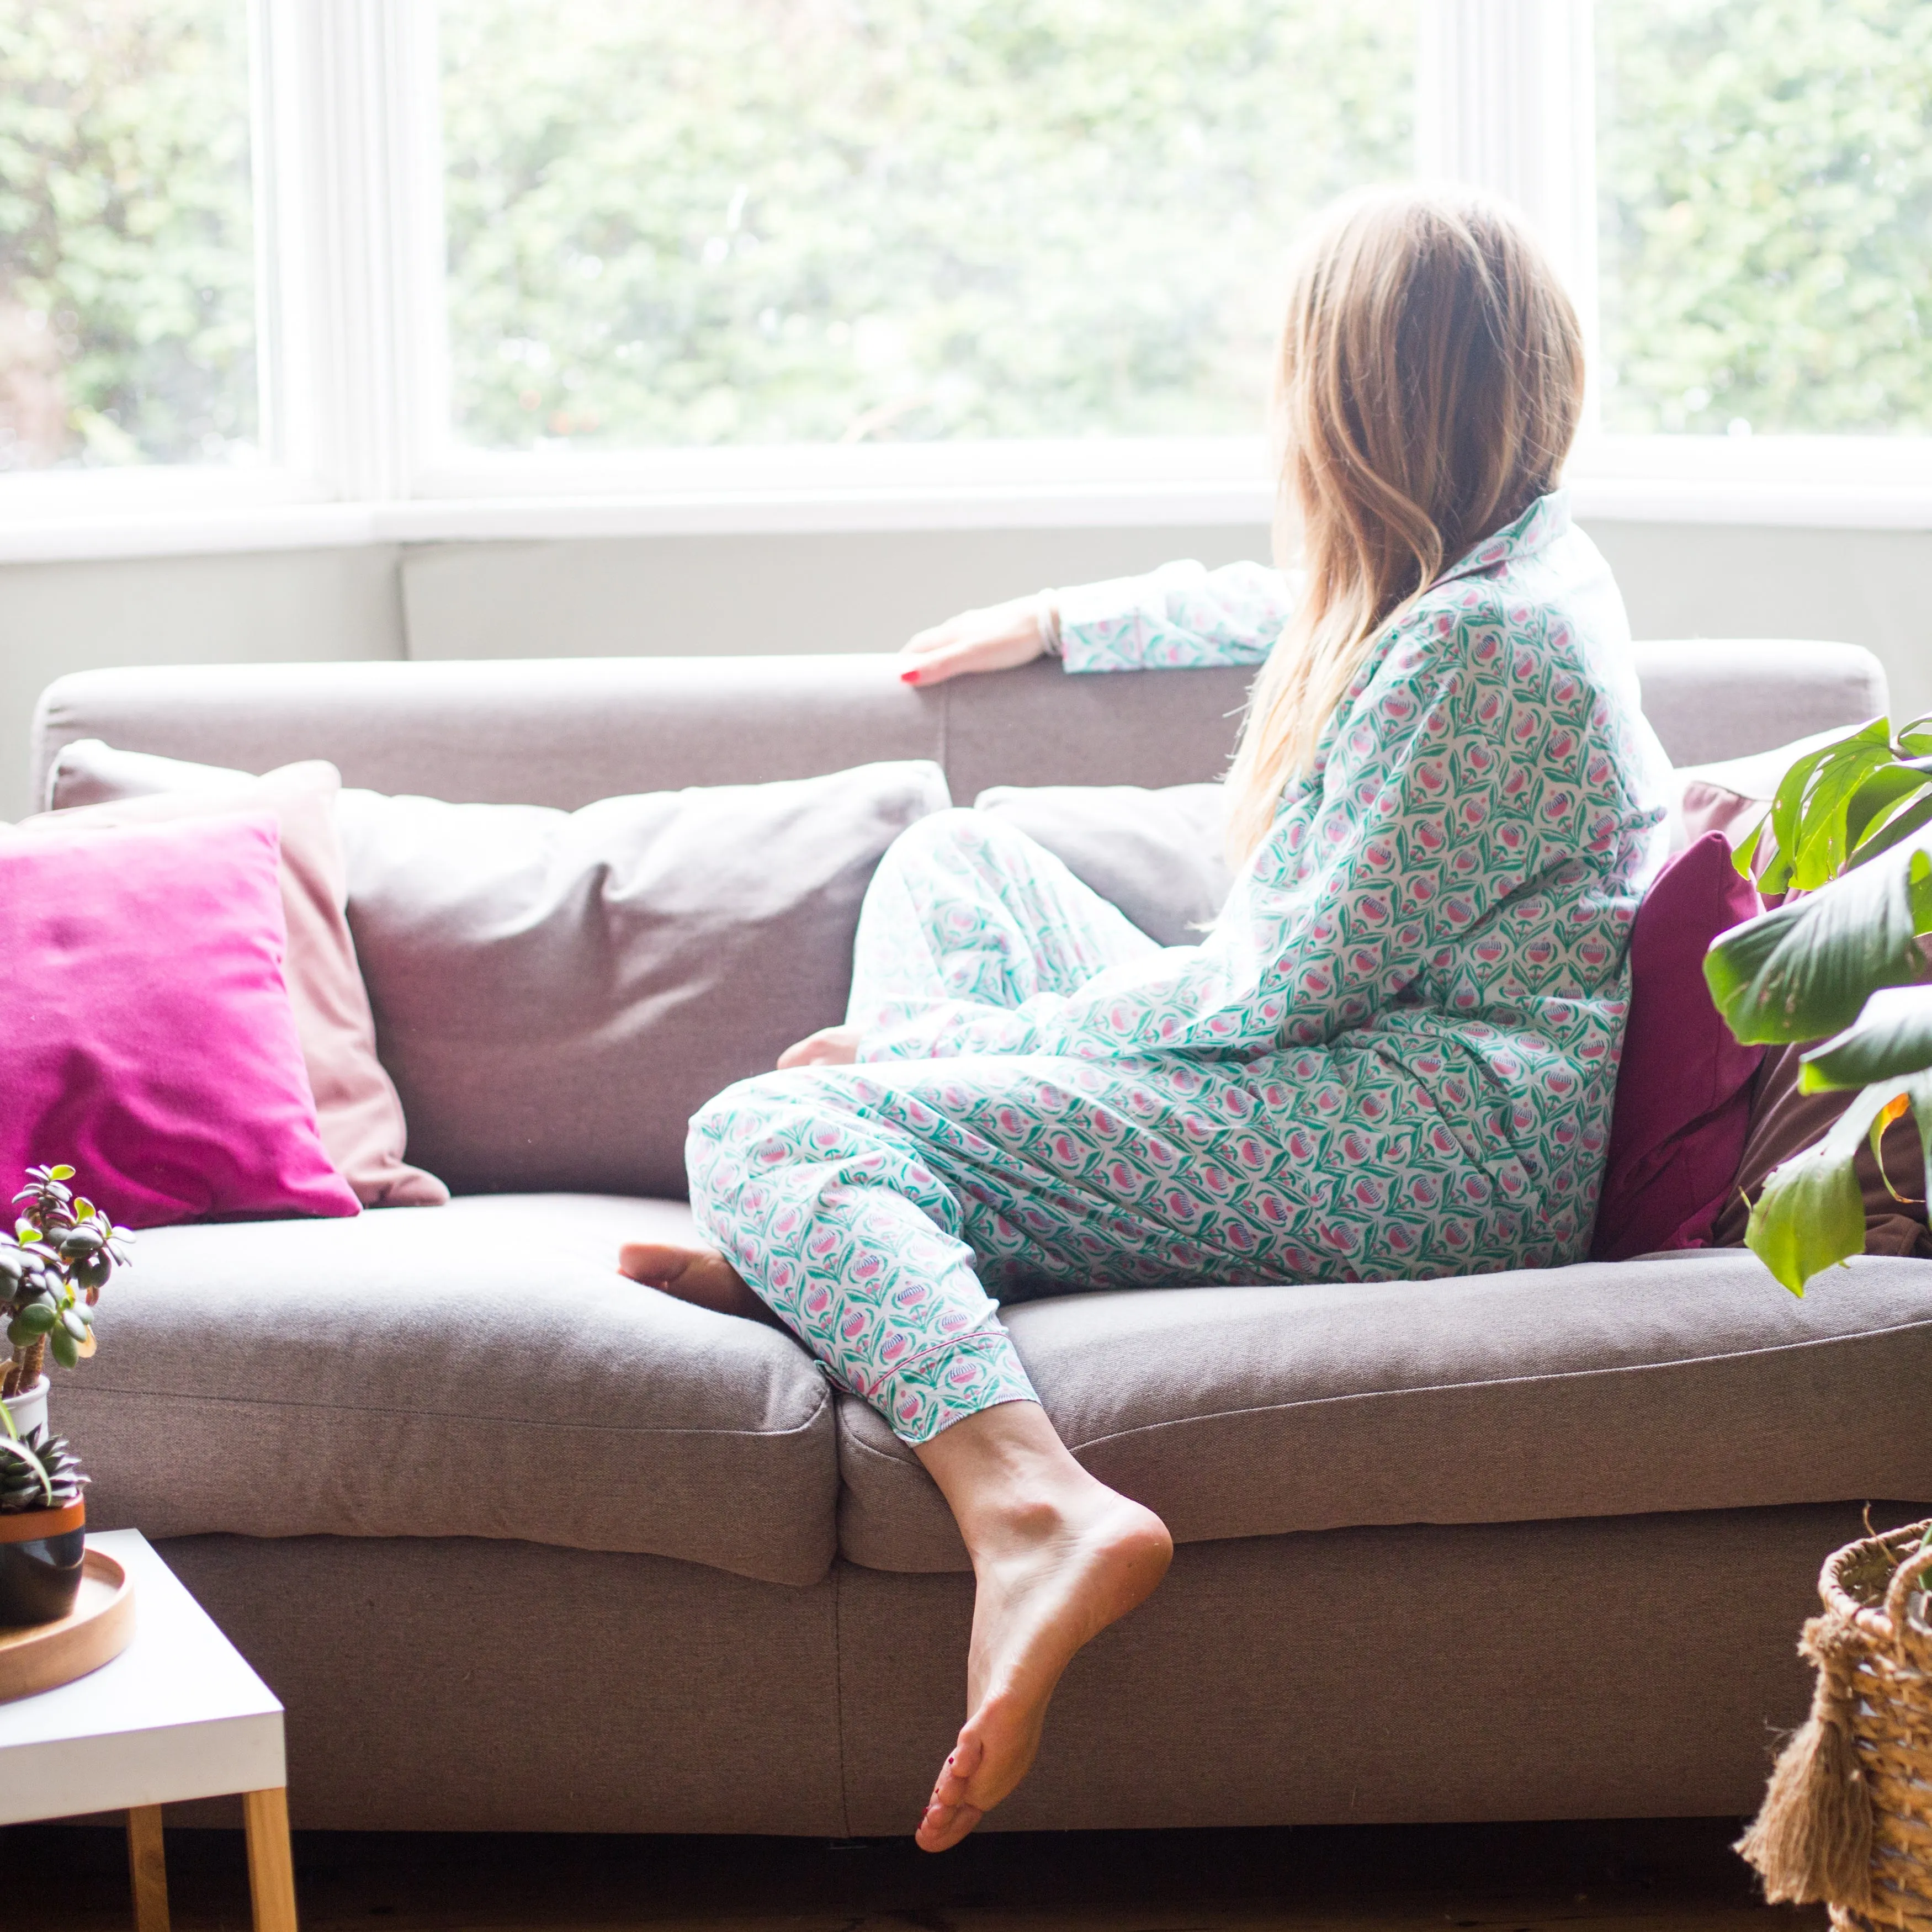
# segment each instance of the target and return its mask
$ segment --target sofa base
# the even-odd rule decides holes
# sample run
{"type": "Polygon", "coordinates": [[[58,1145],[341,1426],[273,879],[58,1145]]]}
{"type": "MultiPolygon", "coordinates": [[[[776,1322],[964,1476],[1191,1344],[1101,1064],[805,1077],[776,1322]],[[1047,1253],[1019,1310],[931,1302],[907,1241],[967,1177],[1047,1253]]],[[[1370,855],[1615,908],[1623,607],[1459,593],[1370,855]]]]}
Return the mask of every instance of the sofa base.
{"type": "MultiPolygon", "coordinates": [[[[1712,1815],[1748,1812],[1760,1798],[1778,1735],[1802,1721],[1810,1680],[1794,1649],[1826,1555],[1862,1529],[1860,1507],[1845,1504],[1496,1526],[1363,1529],[1183,1546],[1161,1591],[1077,1658],[1059,1693],[1035,1773],[990,1824],[1026,1830],[1712,1815]]],[[[286,1705],[292,1814],[298,1828],[892,1834],[910,1831],[961,1717],[970,1579],[878,1572],[843,1563],[809,1588],[763,1584],[670,1560],[469,1540],[205,1538],[167,1541],[161,1551],[286,1705]]]]}
{"type": "MultiPolygon", "coordinates": [[[[212,1536],[164,1540],[158,1549],[285,1705],[292,1824],[297,1828],[841,1834],[844,1829],[838,1750],[835,1582],[793,1588],[665,1558],[471,1539],[254,1538],[212,1536]]],[[[231,1822],[228,1812],[184,1807],[182,1822],[231,1822]]]]}

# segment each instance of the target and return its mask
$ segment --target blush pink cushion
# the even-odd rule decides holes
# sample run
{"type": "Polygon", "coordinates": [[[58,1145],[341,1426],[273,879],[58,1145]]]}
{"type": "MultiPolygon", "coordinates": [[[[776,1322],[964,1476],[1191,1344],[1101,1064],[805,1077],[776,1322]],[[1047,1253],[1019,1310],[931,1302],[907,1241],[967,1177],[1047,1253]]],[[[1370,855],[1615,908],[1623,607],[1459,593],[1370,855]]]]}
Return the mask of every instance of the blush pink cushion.
{"type": "Polygon", "coordinates": [[[1733,868],[1731,846],[1720,832],[1708,831],[1666,865],[1640,906],[1633,928],[1631,1004],[1618,1072],[1608,1156],[1592,1256],[1609,1261],[1672,1247],[1701,1246],[1732,1190],[1749,1130],[1753,1084],[1763,1049],[1738,1044],[1715,1009],[1703,975],[1703,960],[1712,940],[1760,910],[1757,892],[1733,868]]]}
{"type": "Polygon", "coordinates": [[[282,968],[285,939],[275,818],[266,812],[88,832],[0,836],[0,1182],[9,1196],[31,1164],[70,1162],[87,1194],[124,1225],[142,1228],[214,1216],[353,1216],[359,1204],[324,1151],[282,968]]]}
{"type": "Polygon", "coordinates": [[[284,970],[315,1103],[322,1144],[364,1207],[439,1205],[449,1198],[441,1180],[404,1160],[407,1132],[401,1101],[377,1055],[374,1018],[346,918],[346,868],[334,818],[340,776],[334,765],[317,760],[286,766],[260,777],[114,750],[96,741],[80,741],[62,750],[52,788],[61,808],[24,821],[18,830],[35,834],[270,809],[278,820],[287,949],[284,970]]]}

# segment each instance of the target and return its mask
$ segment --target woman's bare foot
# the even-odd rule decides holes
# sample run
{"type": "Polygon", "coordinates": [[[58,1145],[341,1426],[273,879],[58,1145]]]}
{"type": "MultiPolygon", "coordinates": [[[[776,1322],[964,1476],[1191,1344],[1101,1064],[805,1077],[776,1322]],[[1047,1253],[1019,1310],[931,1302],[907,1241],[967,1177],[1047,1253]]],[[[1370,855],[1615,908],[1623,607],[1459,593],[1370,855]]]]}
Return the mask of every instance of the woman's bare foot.
{"type": "Polygon", "coordinates": [[[776,1062],[778,1070],[821,1064],[842,1065],[854,1064],[862,1036],[860,1028],[842,1025],[821,1029],[785,1050],[776,1062]]]}
{"type": "Polygon", "coordinates": [[[680,1300],[722,1313],[761,1322],[778,1328],[783,1325],[720,1251],[672,1244],[638,1241],[624,1244],[619,1252],[618,1271],[629,1279],[652,1287],[680,1300]]]}
{"type": "Polygon", "coordinates": [[[1172,1538],[1157,1515],[1099,1483],[1075,1461],[1036,1403],[1004,1403],[954,1425],[916,1450],[952,1505],[974,1561],[977,1591],[968,1666],[968,1718],[939,1775],[915,1838],[922,1849],[938,1852],[958,1843],[1023,1779],[1035,1760],[1050,1697],[1066,1667],[1083,1645],[1144,1600],[1161,1580],[1172,1558],[1172,1538]]]}

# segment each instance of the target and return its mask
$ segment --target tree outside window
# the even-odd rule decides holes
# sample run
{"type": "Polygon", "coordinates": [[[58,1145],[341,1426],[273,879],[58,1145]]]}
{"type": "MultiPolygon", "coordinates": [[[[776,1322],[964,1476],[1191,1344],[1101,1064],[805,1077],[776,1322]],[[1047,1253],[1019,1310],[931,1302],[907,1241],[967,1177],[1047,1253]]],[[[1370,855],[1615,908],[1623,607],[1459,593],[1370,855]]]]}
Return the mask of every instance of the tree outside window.
{"type": "Polygon", "coordinates": [[[0,0],[0,470],[158,463],[225,463],[253,458],[259,434],[246,7],[232,0],[0,0]]]}
{"type": "Polygon", "coordinates": [[[1629,433],[1932,434],[1932,8],[1921,0],[1602,0],[1595,11],[1601,94],[1598,158],[1603,215],[1601,268],[1604,427],[1629,433]]]}

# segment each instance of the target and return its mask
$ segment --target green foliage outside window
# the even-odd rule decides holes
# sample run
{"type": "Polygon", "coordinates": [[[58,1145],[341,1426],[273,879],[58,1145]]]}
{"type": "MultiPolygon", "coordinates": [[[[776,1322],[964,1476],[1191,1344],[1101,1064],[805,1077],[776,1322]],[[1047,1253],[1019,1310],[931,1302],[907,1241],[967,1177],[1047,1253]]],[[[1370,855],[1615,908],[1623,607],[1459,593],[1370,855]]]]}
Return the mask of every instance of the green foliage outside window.
{"type": "MultiPolygon", "coordinates": [[[[446,0],[442,8],[452,350],[458,432],[497,448],[1247,431],[1258,422],[1287,242],[1303,217],[1341,188],[1410,170],[1417,0],[446,0]]],[[[1932,434],[1932,8],[1922,0],[1598,0],[1604,416],[1612,430],[1932,434]]],[[[258,440],[245,0],[0,0],[0,468],[247,459],[258,440]]]]}
{"type": "Polygon", "coordinates": [[[80,464],[226,461],[249,453],[257,436],[254,273],[245,8],[240,0],[0,0],[0,470],[80,464]]]}
{"type": "Polygon", "coordinates": [[[1932,434],[1932,7],[1922,0],[1600,0],[1594,11],[1600,76],[1598,161],[1604,218],[1601,267],[1605,428],[1627,432],[1932,434]]]}
{"type": "Polygon", "coordinates": [[[1414,0],[1360,0],[1345,9],[1262,0],[860,0],[812,5],[788,0],[448,1],[442,10],[449,302],[459,428],[479,443],[687,443],[1252,432],[1258,428],[1288,244],[1304,215],[1347,187],[1411,171],[1414,0]]]}

